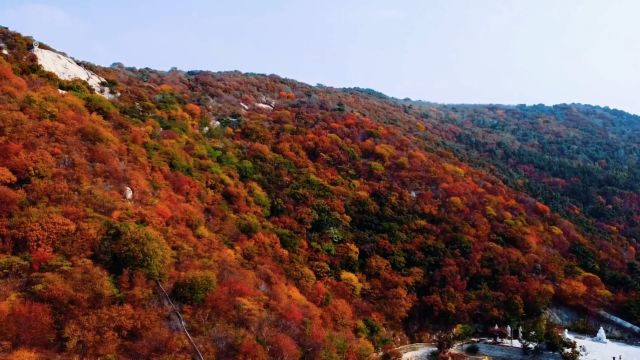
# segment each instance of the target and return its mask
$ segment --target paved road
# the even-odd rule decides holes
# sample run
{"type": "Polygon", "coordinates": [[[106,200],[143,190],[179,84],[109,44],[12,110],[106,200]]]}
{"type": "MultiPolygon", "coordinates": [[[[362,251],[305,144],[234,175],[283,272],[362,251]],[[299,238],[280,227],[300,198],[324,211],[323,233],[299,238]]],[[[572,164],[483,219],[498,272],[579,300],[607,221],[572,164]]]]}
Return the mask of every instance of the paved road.
{"type": "MultiPolygon", "coordinates": [[[[497,345],[478,343],[479,350],[479,354],[483,354],[489,356],[494,360],[529,360],[533,358],[531,356],[523,355],[521,348],[497,345]]],[[[534,358],[540,360],[559,360],[560,358],[559,354],[546,352],[534,358]]]]}
{"type": "Polygon", "coordinates": [[[436,349],[435,345],[431,344],[421,343],[417,343],[413,344],[405,345],[396,349],[402,353],[402,360],[426,360],[428,356],[431,352],[435,351],[436,349]]]}

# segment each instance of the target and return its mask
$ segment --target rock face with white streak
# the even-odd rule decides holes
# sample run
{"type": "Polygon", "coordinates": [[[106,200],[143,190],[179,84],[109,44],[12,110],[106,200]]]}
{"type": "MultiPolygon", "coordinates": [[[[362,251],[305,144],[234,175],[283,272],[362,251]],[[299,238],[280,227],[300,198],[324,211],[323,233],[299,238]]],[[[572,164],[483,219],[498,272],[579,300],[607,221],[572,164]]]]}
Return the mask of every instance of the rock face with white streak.
{"type": "Polygon", "coordinates": [[[73,60],[63,55],[57,53],[53,51],[40,48],[35,48],[31,51],[36,55],[39,64],[47,71],[52,72],[58,76],[61,80],[69,80],[78,79],[86,81],[97,93],[109,99],[113,98],[116,94],[111,93],[109,88],[102,85],[106,80],[93,72],[86,69],[79,65],[73,60]]]}
{"type": "Polygon", "coordinates": [[[257,106],[255,107],[262,109],[270,111],[273,110],[273,107],[270,105],[262,103],[258,103],[254,105],[257,106]]]}

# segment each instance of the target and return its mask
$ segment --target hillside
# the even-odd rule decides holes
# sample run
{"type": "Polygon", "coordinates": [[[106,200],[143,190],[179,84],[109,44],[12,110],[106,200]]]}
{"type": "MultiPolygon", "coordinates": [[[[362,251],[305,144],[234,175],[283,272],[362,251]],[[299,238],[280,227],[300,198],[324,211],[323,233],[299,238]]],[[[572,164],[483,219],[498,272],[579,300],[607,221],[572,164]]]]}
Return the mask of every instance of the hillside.
{"type": "Polygon", "coordinates": [[[160,282],[182,312],[188,328],[205,358],[368,359],[375,352],[466,323],[482,332],[495,323],[531,326],[553,302],[591,309],[605,308],[633,321],[640,321],[640,267],[636,258],[639,219],[638,118],[623,112],[583,105],[543,106],[451,106],[392,99],[373,91],[316,87],[273,75],[132,69],[119,64],[106,68],[78,62],[104,79],[112,98],[106,99],[81,80],[63,80],[39,67],[30,39],[2,28],[0,38],[8,51],[0,58],[0,308],[0,352],[15,358],[31,354],[45,358],[192,358],[193,351],[157,290],[160,282]]]}
{"type": "MultiPolygon", "coordinates": [[[[448,106],[432,107],[418,106],[423,117],[437,119],[438,127],[452,130],[443,145],[452,151],[462,160],[497,176],[513,189],[524,192],[549,206],[552,210],[578,226],[587,239],[571,245],[570,252],[577,257],[580,268],[597,274],[618,293],[639,290],[635,251],[640,232],[640,174],[638,166],[640,162],[640,117],[612,109],[577,104],[549,106],[448,106]]],[[[640,320],[635,301],[626,306],[627,313],[636,323],[640,320]]]]}

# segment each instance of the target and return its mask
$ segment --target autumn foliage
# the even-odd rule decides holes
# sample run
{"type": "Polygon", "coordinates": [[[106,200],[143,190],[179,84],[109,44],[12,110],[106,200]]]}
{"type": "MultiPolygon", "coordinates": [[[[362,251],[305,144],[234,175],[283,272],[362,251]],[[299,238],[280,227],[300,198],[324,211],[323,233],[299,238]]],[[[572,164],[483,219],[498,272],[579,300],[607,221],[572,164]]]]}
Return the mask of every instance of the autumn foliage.
{"type": "MultiPolygon", "coordinates": [[[[0,335],[1,355],[26,359],[32,356],[71,358],[191,358],[193,351],[157,287],[157,280],[166,287],[201,351],[209,358],[268,359],[366,359],[382,349],[413,340],[419,333],[452,328],[461,323],[489,324],[537,317],[555,301],[575,306],[619,308],[637,292],[636,244],[630,241],[633,221],[606,221],[610,242],[601,241],[541,195],[502,176],[501,168],[476,161],[472,151],[458,152],[471,141],[456,111],[394,101],[360,91],[318,88],[273,76],[200,72],[167,72],[119,67],[91,69],[108,79],[120,96],[109,101],[80,83],[62,81],[38,67],[29,51],[29,39],[2,29],[0,36],[11,52],[0,59],[0,335]],[[127,187],[133,191],[131,199],[124,196],[127,187]]],[[[566,187],[570,179],[553,178],[521,163],[519,169],[552,186],[566,187]]],[[[607,210],[606,204],[626,201],[611,195],[593,212],[607,210]]],[[[482,131],[478,137],[488,142],[494,139],[482,131]]]]}

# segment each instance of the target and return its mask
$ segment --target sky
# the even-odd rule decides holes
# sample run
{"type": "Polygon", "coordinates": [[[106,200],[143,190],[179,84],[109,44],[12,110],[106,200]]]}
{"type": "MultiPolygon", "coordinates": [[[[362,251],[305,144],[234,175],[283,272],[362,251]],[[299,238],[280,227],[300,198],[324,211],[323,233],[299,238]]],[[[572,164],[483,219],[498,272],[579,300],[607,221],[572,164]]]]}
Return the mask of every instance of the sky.
{"type": "Polygon", "coordinates": [[[55,1],[1,0],[0,5],[0,24],[45,43],[76,58],[106,66],[118,61],[129,66],[167,70],[173,67],[185,70],[239,71],[274,74],[312,84],[319,83],[330,86],[371,88],[395,97],[450,103],[554,104],[578,102],[613,107],[640,115],[640,1],[632,0],[384,0],[229,0],[131,1],[111,0],[55,1]]]}

